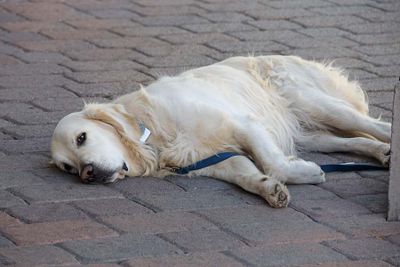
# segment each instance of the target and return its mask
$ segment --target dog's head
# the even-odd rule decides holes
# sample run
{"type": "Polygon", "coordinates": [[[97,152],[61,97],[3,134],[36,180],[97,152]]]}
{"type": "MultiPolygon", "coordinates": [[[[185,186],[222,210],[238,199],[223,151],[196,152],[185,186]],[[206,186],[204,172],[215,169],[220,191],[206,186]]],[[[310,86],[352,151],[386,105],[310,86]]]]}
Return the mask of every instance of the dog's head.
{"type": "Polygon", "coordinates": [[[52,161],[61,169],[67,172],[79,175],[83,182],[90,182],[109,183],[123,178],[127,175],[132,176],[142,175],[150,172],[154,167],[155,155],[150,147],[140,142],[141,129],[134,117],[128,115],[122,105],[116,104],[89,104],[80,112],[72,113],[63,118],[56,127],[53,134],[51,146],[52,161]]]}

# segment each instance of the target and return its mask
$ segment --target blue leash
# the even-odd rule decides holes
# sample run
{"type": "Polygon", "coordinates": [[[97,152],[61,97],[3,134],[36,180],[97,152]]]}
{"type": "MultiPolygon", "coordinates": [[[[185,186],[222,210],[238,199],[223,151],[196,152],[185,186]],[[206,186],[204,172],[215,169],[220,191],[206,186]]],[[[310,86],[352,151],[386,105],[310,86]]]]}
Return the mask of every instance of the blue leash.
{"type": "MultiPolygon", "coordinates": [[[[191,171],[197,170],[211,166],[219,163],[225,160],[235,156],[240,156],[240,154],[233,152],[222,152],[209,157],[199,161],[193,164],[183,167],[174,168],[173,171],[178,174],[187,174],[191,171]]],[[[358,171],[387,170],[388,168],[381,166],[371,164],[363,163],[355,163],[351,162],[351,163],[327,164],[320,165],[321,169],[326,173],[335,172],[343,172],[358,171]]]]}

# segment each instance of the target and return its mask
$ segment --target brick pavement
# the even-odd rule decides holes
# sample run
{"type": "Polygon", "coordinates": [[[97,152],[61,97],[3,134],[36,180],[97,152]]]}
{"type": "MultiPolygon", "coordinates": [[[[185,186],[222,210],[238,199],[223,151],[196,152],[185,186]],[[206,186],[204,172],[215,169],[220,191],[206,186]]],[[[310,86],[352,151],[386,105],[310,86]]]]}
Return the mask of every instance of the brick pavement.
{"type": "MultiPolygon", "coordinates": [[[[386,222],[388,172],[365,172],[327,175],[327,182],[321,185],[290,186],[293,201],[288,208],[277,210],[268,207],[262,199],[226,183],[206,178],[195,179],[176,177],[160,180],[153,178],[132,178],[110,186],[81,184],[76,178],[61,172],[48,165],[50,137],[56,122],[67,113],[81,108],[84,100],[108,101],[114,97],[138,88],[139,83],[149,83],[161,74],[173,74],[185,69],[209,64],[233,55],[262,54],[295,54],[310,59],[336,59],[336,63],[346,67],[351,77],[359,79],[369,94],[372,115],[391,121],[393,88],[400,72],[400,2],[396,0],[289,0],[285,1],[213,0],[1,0],[0,8],[0,265],[34,266],[38,265],[61,266],[350,266],[400,266],[400,222],[386,222]]],[[[319,163],[367,159],[341,154],[325,155],[310,153],[303,156],[319,163]]]]}

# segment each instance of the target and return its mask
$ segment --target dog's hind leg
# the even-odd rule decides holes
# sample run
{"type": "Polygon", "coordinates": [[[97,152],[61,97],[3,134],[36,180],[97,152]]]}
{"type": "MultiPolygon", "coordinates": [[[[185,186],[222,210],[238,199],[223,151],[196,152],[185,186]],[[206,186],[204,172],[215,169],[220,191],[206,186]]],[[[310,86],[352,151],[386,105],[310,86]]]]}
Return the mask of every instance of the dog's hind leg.
{"type": "Polygon", "coordinates": [[[375,158],[381,162],[383,166],[388,166],[390,158],[390,145],[379,141],[366,138],[363,137],[345,138],[335,136],[329,133],[318,132],[303,137],[296,142],[305,149],[309,151],[326,152],[350,152],[363,155],[369,156],[375,158]]]}
{"type": "Polygon", "coordinates": [[[325,181],[325,174],[318,165],[312,162],[294,158],[294,157],[285,155],[281,149],[276,144],[274,139],[264,127],[255,121],[245,120],[239,124],[236,130],[236,136],[244,151],[247,151],[254,159],[257,165],[264,173],[284,183],[299,184],[313,184],[320,183],[325,181]]]}
{"type": "Polygon", "coordinates": [[[261,196],[274,208],[280,208],[285,207],[288,205],[290,198],[289,192],[285,185],[273,178],[269,177],[261,172],[254,164],[251,160],[244,156],[236,156],[217,164],[194,172],[197,175],[204,175],[209,176],[235,184],[241,187],[245,190],[261,196]]]}
{"type": "Polygon", "coordinates": [[[317,121],[330,127],[341,130],[348,133],[355,133],[359,132],[368,134],[386,143],[390,143],[391,133],[391,124],[374,119],[367,115],[361,113],[344,101],[330,96],[320,96],[312,100],[316,104],[312,106],[308,104],[311,116],[317,121]]]}

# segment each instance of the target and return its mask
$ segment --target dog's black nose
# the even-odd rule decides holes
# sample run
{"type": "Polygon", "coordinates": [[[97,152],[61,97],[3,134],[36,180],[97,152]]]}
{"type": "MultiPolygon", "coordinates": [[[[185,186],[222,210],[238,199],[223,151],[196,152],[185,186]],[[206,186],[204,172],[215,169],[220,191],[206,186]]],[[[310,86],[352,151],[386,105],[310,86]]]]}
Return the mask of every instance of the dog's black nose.
{"type": "Polygon", "coordinates": [[[123,162],[123,166],[122,169],[126,171],[128,171],[128,168],[125,162],[123,162]]]}
{"type": "Polygon", "coordinates": [[[92,164],[87,164],[87,166],[86,164],[82,170],[81,175],[81,177],[82,181],[87,182],[92,182],[94,179],[94,168],[92,164]]]}

